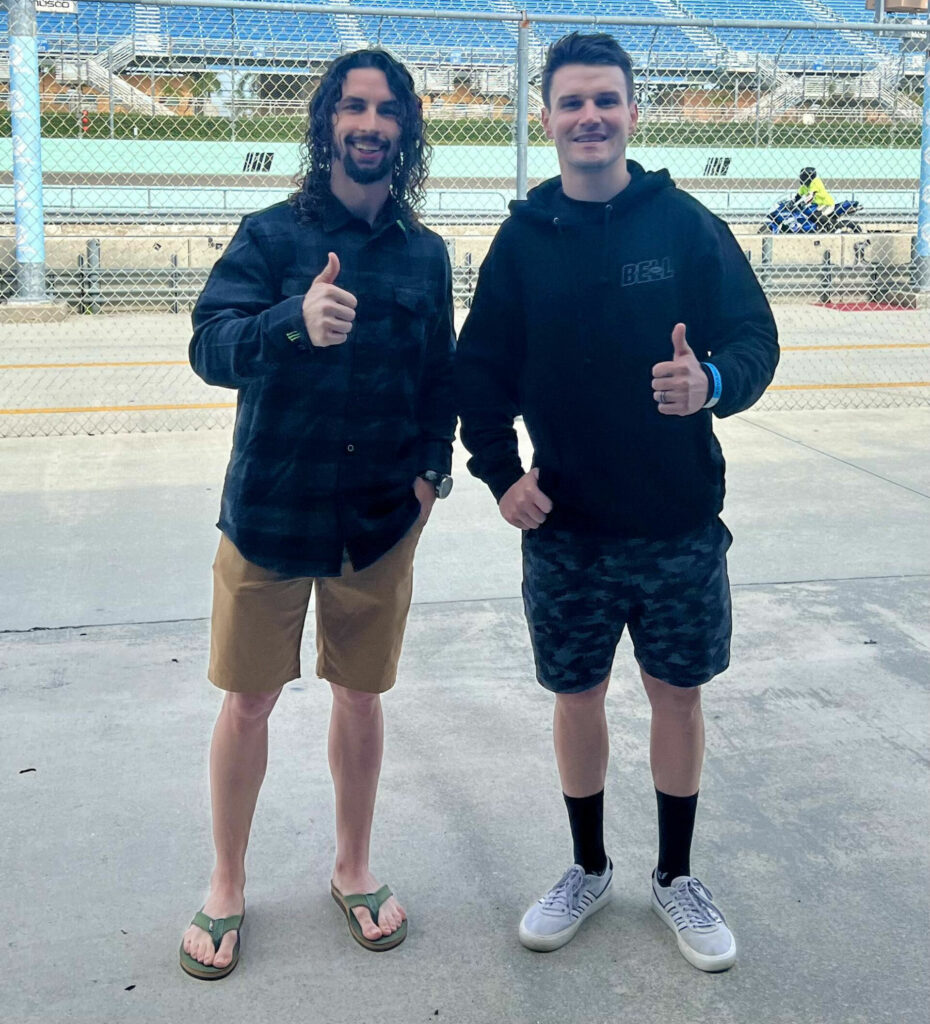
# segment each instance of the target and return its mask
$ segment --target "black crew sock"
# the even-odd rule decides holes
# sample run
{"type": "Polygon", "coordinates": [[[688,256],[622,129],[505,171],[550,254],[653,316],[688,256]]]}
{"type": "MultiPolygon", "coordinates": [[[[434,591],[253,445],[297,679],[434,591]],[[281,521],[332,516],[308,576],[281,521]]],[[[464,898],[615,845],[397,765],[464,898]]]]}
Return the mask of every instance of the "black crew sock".
{"type": "Polygon", "coordinates": [[[567,807],[574,848],[574,861],[583,867],[586,874],[602,874],[609,864],[603,841],[603,807],[604,789],[598,793],[580,798],[563,795],[567,807]]]}
{"type": "Polygon", "coordinates": [[[658,864],[656,871],[656,881],[663,886],[669,885],[674,878],[684,875],[690,875],[690,852],[698,797],[698,793],[688,797],[681,797],[669,795],[656,790],[658,813],[659,847],[658,864]]]}

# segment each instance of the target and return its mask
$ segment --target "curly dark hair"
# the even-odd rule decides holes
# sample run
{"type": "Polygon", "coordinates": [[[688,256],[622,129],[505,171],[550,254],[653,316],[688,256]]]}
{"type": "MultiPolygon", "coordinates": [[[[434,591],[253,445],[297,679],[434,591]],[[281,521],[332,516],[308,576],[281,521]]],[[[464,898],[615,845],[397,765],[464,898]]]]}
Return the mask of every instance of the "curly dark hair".
{"type": "Polygon", "coordinates": [[[401,139],[399,152],[393,167],[390,191],[400,210],[401,217],[408,222],[417,221],[417,210],[422,204],[432,149],[426,141],[421,101],[415,90],[413,79],[405,66],[384,49],[372,48],[350,52],[335,59],[324,74],[310,101],[307,131],[302,150],[300,188],[290,197],[301,220],[312,223],[318,219],[325,199],[330,193],[330,178],[332,162],[332,128],[336,105],[341,98],[344,81],[350,71],[356,68],[376,68],[384,72],[390,89],[400,104],[401,139]]]}

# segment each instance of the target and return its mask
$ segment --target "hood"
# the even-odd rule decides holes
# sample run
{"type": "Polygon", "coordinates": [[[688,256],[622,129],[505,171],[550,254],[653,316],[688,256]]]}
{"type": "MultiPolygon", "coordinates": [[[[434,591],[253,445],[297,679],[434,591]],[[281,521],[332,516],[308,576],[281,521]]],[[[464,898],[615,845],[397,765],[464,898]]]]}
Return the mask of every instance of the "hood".
{"type": "MultiPolygon", "coordinates": [[[[557,176],[541,183],[529,192],[526,200],[514,200],[509,205],[510,212],[515,218],[552,223],[556,217],[562,227],[576,223],[590,223],[592,213],[600,219],[600,211],[606,204],[581,202],[567,198],[562,190],[561,176],[557,176]]],[[[667,188],[674,188],[674,183],[667,170],[647,172],[636,161],[628,160],[627,165],[631,175],[631,180],[628,186],[607,202],[613,215],[619,216],[648,196],[667,188]]]]}
{"type": "Polygon", "coordinates": [[[571,247],[581,244],[579,236],[573,239],[572,228],[597,226],[601,230],[603,242],[599,249],[598,266],[594,278],[600,286],[609,283],[612,274],[610,236],[615,223],[638,204],[666,189],[674,188],[674,184],[667,170],[647,172],[636,162],[627,160],[627,165],[632,178],[628,186],[606,202],[584,202],[567,197],[562,190],[561,177],[549,179],[533,189],[525,201],[513,201],[510,205],[511,216],[517,221],[527,220],[554,228],[559,249],[565,259],[572,261],[571,247]]]}
{"type": "Polygon", "coordinates": [[[634,160],[627,160],[627,167],[630,172],[630,184],[606,203],[585,203],[570,199],[562,192],[562,180],[560,176],[550,178],[530,190],[525,200],[513,200],[510,204],[510,214],[519,219],[526,219],[551,223],[556,216],[563,227],[575,223],[590,223],[593,208],[611,207],[611,212],[618,216],[623,215],[627,210],[666,188],[675,188],[675,183],[667,171],[646,171],[634,160]]]}

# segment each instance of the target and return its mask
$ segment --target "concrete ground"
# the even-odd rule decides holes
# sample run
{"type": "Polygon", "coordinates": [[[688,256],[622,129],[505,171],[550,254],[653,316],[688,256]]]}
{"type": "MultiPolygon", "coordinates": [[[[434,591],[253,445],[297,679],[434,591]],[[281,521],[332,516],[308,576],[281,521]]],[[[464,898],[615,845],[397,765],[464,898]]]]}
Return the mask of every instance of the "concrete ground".
{"type": "Polygon", "coordinates": [[[0,1021],[19,1022],[227,1020],[256,1022],[514,1024],[634,1021],[638,1024],[915,1024],[928,1014],[928,693],[930,673],[930,408],[750,413],[718,425],[730,467],[726,519],[736,537],[730,560],[736,618],[732,668],[705,689],[708,746],[693,864],[723,906],[740,944],[739,964],[725,975],[702,975],[678,956],[673,937],[648,908],[649,875],[655,856],[655,810],[647,759],[648,715],[627,640],[620,644],[608,706],[613,753],[607,786],[607,838],[616,867],[616,900],[556,954],[533,954],[519,946],[515,929],[523,910],[565,869],[571,850],[551,747],[551,697],[535,684],[520,603],[518,538],[457,454],[454,496],[438,507],[418,552],[416,593],[398,687],[386,698],[387,748],[376,824],[374,871],[395,888],[410,913],[410,938],[394,952],[376,957],[354,944],[327,890],[332,854],[332,801],[325,752],[328,688],[312,676],[312,628],[306,639],[307,678],[288,686],[271,723],[271,757],[249,855],[248,914],[239,969],[218,985],[192,981],[177,968],[178,938],[202,899],[211,864],[206,754],[219,696],[205,680],[213,529],[229,440],[224,431],[0,440],[0,529],[4,586],[0,591],[0,789],[4,954],[0,960],[0,1021]]]}
{"type": "MultiPolygon", "coordinates": [[[[189,314],[133,313],[69,318],[60,322],[0,326],[0,439],[35,436],[213,429],[231,430],[235,392],[206,385],[191,372],[187,357],[191,330],[189,314]]],[[[783,351],[774,381],[758,406],[765,411],[930,406],[930,311],[853,311],[830,309],[796,301],[773,305],[783,351]]],[[[461,326],[465,313],[457,310],[457,323],[461,326]]]]}

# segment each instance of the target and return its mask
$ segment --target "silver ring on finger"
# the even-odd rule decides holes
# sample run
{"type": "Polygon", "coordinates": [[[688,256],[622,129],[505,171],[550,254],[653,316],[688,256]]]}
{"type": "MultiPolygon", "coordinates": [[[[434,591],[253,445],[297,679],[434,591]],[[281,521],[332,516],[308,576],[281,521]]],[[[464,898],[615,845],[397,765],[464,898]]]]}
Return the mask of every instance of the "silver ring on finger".
{"type": "Polygon", "coordinates": [[[658,404],[667,404],[670,400],[666,391],[660,391],[658,397],[658,404]]]}

